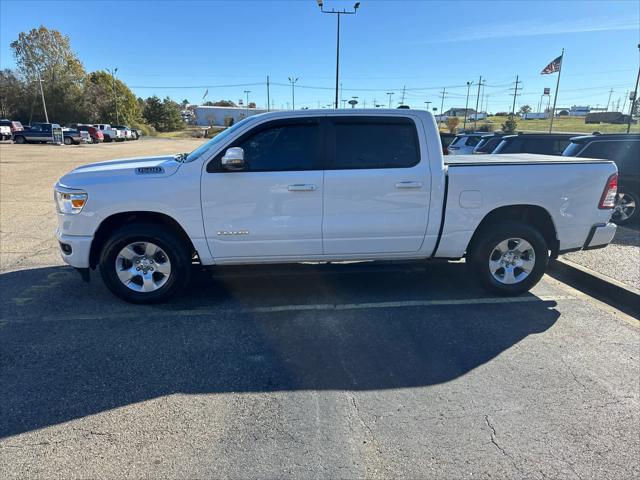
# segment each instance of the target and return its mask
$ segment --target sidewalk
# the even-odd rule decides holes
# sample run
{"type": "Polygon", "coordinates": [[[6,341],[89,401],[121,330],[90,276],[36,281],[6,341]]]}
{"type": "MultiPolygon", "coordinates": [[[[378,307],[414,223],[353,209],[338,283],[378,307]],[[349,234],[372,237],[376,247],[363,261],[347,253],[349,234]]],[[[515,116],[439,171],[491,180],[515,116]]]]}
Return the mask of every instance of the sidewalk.
{"type": "Polygon", "coordinates": [[[633,225],[626,227],[619,227],[615,237],[611,244],[603,249],[576,252],[564,255],[560,258],[566,259],[595,271],[603,275],[614,279],[626,285],[640,290],[640,226],[633,225]]]}

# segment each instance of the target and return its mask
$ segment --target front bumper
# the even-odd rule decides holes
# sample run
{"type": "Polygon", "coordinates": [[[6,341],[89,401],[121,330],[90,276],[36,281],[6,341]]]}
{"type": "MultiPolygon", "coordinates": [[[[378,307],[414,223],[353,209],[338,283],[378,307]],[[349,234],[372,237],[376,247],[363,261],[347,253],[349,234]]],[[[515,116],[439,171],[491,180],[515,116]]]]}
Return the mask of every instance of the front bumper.
{"type": "Polygon", "coordinates": [[[591,229],[583,247],[584,250],[594,249],[606,247],[613,239],[617,230],[617,226],[613,223],[608,223],[606,224],[594,225],[591,229]]]}
{"type": "Polygon", "coordinates": [[[68,264],[76,268],[89,268],[90,264],[90,252],[93,236],[85,236],[67,235],[61,234],[59,231],[55,233],[60,246],[60,251],[62,259],[68,264]]]}

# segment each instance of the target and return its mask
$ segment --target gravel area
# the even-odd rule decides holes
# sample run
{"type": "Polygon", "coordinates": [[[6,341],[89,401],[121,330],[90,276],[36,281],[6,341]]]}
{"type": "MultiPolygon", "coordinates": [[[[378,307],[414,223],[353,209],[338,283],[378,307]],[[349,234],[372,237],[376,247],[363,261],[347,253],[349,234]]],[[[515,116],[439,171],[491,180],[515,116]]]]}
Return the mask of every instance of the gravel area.
{"type": "Polygon", "coordinates": [[[635,225],[628,227],[619,227],[613,242],[607,248],[595,250],[575,252],[562,257],[596,271],[637,289],[640,289],[640,226],[635,225]]]}

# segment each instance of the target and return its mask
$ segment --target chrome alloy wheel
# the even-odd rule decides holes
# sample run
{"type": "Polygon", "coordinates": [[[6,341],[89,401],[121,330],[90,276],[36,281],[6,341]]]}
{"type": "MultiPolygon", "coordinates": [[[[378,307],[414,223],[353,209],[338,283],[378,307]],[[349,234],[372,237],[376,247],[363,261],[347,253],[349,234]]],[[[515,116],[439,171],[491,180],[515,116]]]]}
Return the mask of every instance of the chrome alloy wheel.
{"type": "Polygon", "coordinates": [[[116,273],[120,281],[128,288],[137,292],[152,292],[157,290],[163,286],[168,280],[171,274],[171,263],[166,253],[158,246],[150,242],[135,242],[124,247],[118,254],[115,261],[115,267],[116,273]]]}
{"type": "Polygon", "coordinates": [[[520,282],[527,278],[535,267],[535,252],[531,244],[525,240],[520,238],[511,238],[501,242],[494,247],[489,259],[489,269],[494,279],[503,284],[515,284],[520,282]]]}
{"type": "Polygon", "coordinates": [[[617,199],[612,216],[615,221],[626,221],[634,215],[636,208],[636,203],[634,197],[628,194],[624,193],[620,193],[617,195],[617,199]]]}

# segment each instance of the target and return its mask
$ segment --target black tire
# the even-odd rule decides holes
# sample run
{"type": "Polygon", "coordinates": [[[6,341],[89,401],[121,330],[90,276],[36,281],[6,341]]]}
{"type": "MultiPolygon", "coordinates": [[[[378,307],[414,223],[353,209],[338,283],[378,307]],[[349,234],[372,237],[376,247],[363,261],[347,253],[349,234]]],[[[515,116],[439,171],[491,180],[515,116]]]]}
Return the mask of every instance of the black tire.
{"type": "Polygon", "coordinates": [[[470,249],[470,254],[467,255],[467,262],[478,278],[483,288],[492,293],[507,296],[519,295],[531,289],[542,277],[545,272],[549,258],[548,246],[542,234],[535,228],[520,222],[512,222],[508,223],[487,225],[479,232],[470,249]],[[494,277],[489,267],[491,256],[498,244],[506,240],[515,238],[526,240],[533,248],[535,255],[534,266],[528,275],[519,282],[510,284],[502,283],[494,277]]]}
{"type": "Polygon", "coordinates": [[[105,134],[103,140],[106,143],[110,143],[112,140],[110,136],[105,134]]]}
{"type": "Polygon", "coordinates": [[[72,145],[74,143],[72,139],[69,137],[64,137],[63,139],[63,143],[66,145],[72,145]]]}
{"type": "Polygon", "coordinates": [[[112,234],[102,247],[99,263],[101,275],[105,284],[111,292],[120,298],[128,302],[138,304],[160,303],[166,301],[189,283],[191,269],[191,257],[190,247],[180,238],[165,227],[159,225],[146,223],[138,223],[124,226],[112,234]],[[119,280],[116,270],[116,259],[120,251],[128,245],[137,242],[152,242],[166,252],[171,265],[171,272],[165,284],[153,292],[140,292],[132,290],[119,280]]]}
{"type": "Polygon", "coordinates": [[[639,217],[638,215],[639,201],[639,197],[636,192],[626,191],[619,191],[617,200],[616,201],[616,207],[612,215],[612,221],[619,225],[626,225],[637,221],[639,217]],[[630,206],[623,210],[621,210],[621,201],[628,205],[632,205],[628,202],[633,202],[634,207],[632,209],[630,206]]]}
{"type": "Polygon", "coordinates": [[[25,144],[26,142],[26,140],[24,136],[20,135],[16,136],[14,136],[14,143],[21,144],[25,144]]]}

